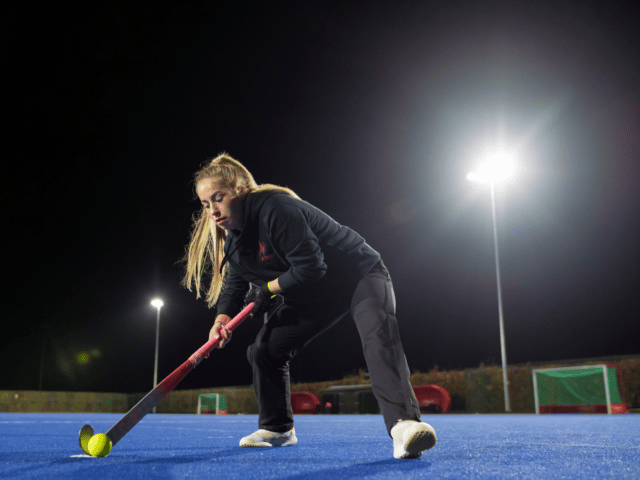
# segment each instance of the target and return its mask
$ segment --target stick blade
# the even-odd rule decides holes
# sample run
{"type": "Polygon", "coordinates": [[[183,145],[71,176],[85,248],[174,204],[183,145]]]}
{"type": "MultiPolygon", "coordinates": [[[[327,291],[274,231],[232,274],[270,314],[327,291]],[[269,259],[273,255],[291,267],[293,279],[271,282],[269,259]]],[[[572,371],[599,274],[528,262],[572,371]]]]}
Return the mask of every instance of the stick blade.
{"type": "Polygon", "coordinates": [[[87,424],[82,427],[79,432],[79,441],[82,451],[88,455],[90,455],[88,448],[88,443],[91,438],[94,434],[94,430],[91,426],[87,424]]]}

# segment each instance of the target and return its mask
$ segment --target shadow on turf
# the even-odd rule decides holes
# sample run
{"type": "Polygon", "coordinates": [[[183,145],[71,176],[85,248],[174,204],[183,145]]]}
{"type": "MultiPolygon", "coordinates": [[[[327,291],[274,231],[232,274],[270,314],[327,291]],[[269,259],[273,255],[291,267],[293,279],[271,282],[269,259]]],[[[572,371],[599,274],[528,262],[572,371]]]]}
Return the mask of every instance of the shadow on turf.
{"type": "Polygon", "coordinates": [[[283,474],[281,479],[292,480],[307,480],[311,478],[351,479],[356,478],[363,478],[372,475],[389,472],[392,479],[392,472],[397,474],[401,472],[406,473],[411,471],[428,469],[432,464],[421,459],[405,460],[389,459],[391,460],[385,460],[370,462],[357,463],[347,466],[342,466],[306,472],[290,475],[283,474]]]}
{"type": "MultiPolygon", "coordinates": [[[[283,480],[308,480],[312,478],[349,479],[362,478],[372,475],[389,472],[390,476],[394,473],[405,473],[417,470],[424,470],[430,468],[431,463],[422,459],[406,460],[388,459],[369,462],[359,462],[355,460],[350,464],[321,469],[310,469],[306,471],[290,474],[284,472],[277,477],[283,480]]],[[[154,464],[160,466],[204,462],[210,463],[219,461],[229,468],[233,469],[232,465],[253,464],[258,468],[266,464],[305,465],[318,464],[307,459],[274,458],[268,461],[263,458],[240,458],[245,454],[254,453],[255,449],[233,448],[216,451],[214,456],[210,453],[203,455],[189,455],[181,457],[169,457],[137,459],[131,459],[128,465],[149,465],[154,464]]]]}
{"type": "MultiPolygon", "coordinates": [[[[321,469],[310,469],[306,471],[292,474],[283,473],[278,476],[281,480],[308,480],[312,478],[349,479],[364,477],[387,472],[392,473],[405,473],[417,470],[424,470],[430,468],[431,464],[423,459],[399,460],[393,458],[369,462],[359,462],[355,460],[350,464],[321,469]]],[[[304,458],[297,459],[280,457],[271,459],[257,458],[240,458],[245,454],[255,453],[255,449],[248,449],[235,447],[228,449],[216,451],[214,455],[209,454],[196,456],[190,455],[183,457],[147,458],[143,460],[132,459],[131,463],[136,465],[153,464],[159,465],[180,464],[195,462],[216,462],[218,459],[228,467],[233,469],[232,464],[255,464],[257,468],[265,464],[306,465],[317,465],[317,463],[304,458]]]]}
{"type": "MultiPolygon", "coordinates": [[[[231,449],[216,451],[214,457],[210,451],[199,455],[187,454],[183,456],[161,457],[141,457],[137,454],[129,455],[112,455],[102,458],[60,456],[59,452],[52,453],[26,454],[0,454],[0,465],[19,465],[12,469],[10,475],[14,477],[27,476],[37,476],[43,472],[54,475],[58,475],[62,478],[69,475],[79,478],[93,478],[93,476],[102,472],[112,478],[113,474],[123,468],[127,469],[124,478],[141,473],[140,478],[164,478],[161,472],[156,472],[152,475],[144,474],[149,465],[167,466],[179,464],[200,463],[226,457],[236,457],[240,454],[249,452],[245,449],[235,447],[231,449]],[[132,470],[132,466],[144,466],[140,472],[132,470]],[[79,466],[81,467],[67,470],[67,466],[79,466]],[[87,477],[81,472],[86,472],[87,477]],[[19,467],[21,463],[26,465],[19,467]]],[[[4,478],[4,471],[0,478],[4,478]]]]}
{"type": "MultiPolygon", "coordinates": [[[[77,478],[93,478],[97,475],[105,475],[105,478],[114,478],[114,475],[122,475],[122,478],[165,478],[168,467],[182,464],[221,463],[233,469],[233,465],[254,464],[258,467],[266,463],[295,465],[300,466],[314,464],[307,459],[298,459],[276,458],[269,460],[254,458],[241,458],[254,450],[236,447],[194,455],[185,452],[184,456],[158,457],[141,457],[135,454],[123,456],[110,456],[103,458],[56,457],[58,454],[12,455],[10,463],[4,455],[0,455],[0,462],[19,465],[11,471],[11,476],[38,476],[44,472],[62,477],[71,475],[77,478]],[[152,473],[148,468],[154,464],[161,469],[152,473]]],[[[352,464],[336,466],[322,469],[305,469],[306,471],[289,474],[284,473],[278,478],[289,480],[307,480],[311,478],[353,479],[386,472],[407,472],[428,469],[432,464],[423,460],[404,460],[388,459],[370,462],[358,462],[354,460],[352,464]]]]}

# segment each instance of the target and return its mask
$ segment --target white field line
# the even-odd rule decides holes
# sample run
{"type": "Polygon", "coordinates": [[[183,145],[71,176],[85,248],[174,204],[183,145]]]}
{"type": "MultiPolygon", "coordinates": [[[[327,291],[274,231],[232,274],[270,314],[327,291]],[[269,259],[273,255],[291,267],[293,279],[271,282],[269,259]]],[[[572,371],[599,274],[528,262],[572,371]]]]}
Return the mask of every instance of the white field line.
{"type": "Polygon", "coordinates": [[[35,423],[39,424],[46,423],[79,423],[76,421],[39,421],[33,420],[25,421],[18,420],[14,421],[0,421],[1,424],[30,424],[35,423]]]}
{"type": "Polygon", "coordinates": [[[617,449],[623,448],[632,449],[640,449],[640,446],[616,445],[605,445],[583,444],[557,443],[559,442],[524,442],[510,441],[509,440],[502,442],[496,442],[495,445],[513,444],[530,445],[552,446],[571,447],[585,447],[617,449]]]}

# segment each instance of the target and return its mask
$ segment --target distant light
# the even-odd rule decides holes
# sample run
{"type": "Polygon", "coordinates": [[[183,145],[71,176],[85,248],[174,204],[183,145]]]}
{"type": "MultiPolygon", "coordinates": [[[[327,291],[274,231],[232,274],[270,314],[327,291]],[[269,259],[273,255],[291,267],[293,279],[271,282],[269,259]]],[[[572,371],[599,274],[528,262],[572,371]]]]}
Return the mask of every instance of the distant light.
{"type": "Polygon", "coordinates": [[[515,169],[515,152],[511,152],[503,147],[499,147],[498,149],[484,153],[481,157],[482,162],[475,171],[470,172],[467,176],[468,180],[476,182],[493,184],[502,182],[511,177],[515,169]]]}
{"type": "Polygon", "coordinates": [[[151,301],[151,305],[156,308],[159,309],[164,305],[164,302],[160,299],[155,299],[151,301]]]}
{"type": "Polygon", "coordinates": [[[89,355],[85,352],[80,352],[79,354],[78,352],[76,359],[79,364],[85,364],[89,362],[89,355]]]}

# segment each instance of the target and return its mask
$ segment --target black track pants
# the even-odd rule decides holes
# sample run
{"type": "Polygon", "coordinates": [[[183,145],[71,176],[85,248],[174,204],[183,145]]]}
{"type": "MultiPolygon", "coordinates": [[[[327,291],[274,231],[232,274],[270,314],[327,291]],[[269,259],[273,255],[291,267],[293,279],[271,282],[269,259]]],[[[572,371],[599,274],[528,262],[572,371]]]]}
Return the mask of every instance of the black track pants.
{"type": "Polygon", "coordinates": [[[418,404],[409,380],[409,371],[400,338],[395,312],[395,300],[392,284],[387,270],[381,262],[357,283],[350,296],[325,303],[307,307],[293,307],[285,304],[263,327],[258,334],[255,342],[248,349],[248,358],[253,368],[253,383],[259,402],[259,428],[277,432],[284,432],[293,428],[293,414],[290,401],[289,361],[315,337],[333,325],[350,312],[355,322],[361,339],[374,394],[380,407],[388,433],[398,420],[411,419],[420,420],[418,404]]]}

